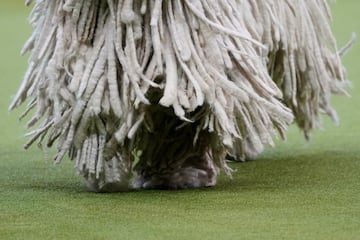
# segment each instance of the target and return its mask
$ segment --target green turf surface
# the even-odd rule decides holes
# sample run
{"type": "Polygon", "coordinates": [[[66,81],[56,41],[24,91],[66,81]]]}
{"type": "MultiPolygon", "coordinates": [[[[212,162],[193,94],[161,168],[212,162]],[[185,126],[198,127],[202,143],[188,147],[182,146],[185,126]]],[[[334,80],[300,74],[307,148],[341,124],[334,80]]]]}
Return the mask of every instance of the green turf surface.
{"type": "MultiPolygon", "coordinates": [[[[183,239],[360,239],[360,60],[360,43],[356,44],[344,60],[354,87],[350,91],[352,98],[334,97],[334,103],[341,118],[341,125],[336,127],[325,117],[324,122],[324,131],[316,131],[310,144],[306,144],[299,130],[293,126],[289,131],[287,143],[279,142],[277,148],[268,150],[258,161],[231,165],[237,170],[232,181],[222,176],[216,187],[207,189],[179,191],[149,191],[109,194],[96,194],[87,192],[80,178],[75,175],[71,162],[65,161],[57,168],[45,158],[43,152],[33,148],[26,152],[22,150],[22,144],[26,141],[20,137],[25,132],[24,123],[17,122],[18,110],[9,114],[7,110],[11,94],[15,93],[26,68],[26,58],[19,57],[20,48],[30,32],[30,27],[25,22],[28,10],[24,8],[21,0],[14,1],[2,0],[0,4],[0,73],[0,109],[2,116],[0,123],[0,239],[183,239]]],[[[360,0],[341,0],[332,5],[334,12],[334,28],[340,45],[345,43],[352,31],[360,32],[360,19],[358,15],[360,8],[360,0]]]]}

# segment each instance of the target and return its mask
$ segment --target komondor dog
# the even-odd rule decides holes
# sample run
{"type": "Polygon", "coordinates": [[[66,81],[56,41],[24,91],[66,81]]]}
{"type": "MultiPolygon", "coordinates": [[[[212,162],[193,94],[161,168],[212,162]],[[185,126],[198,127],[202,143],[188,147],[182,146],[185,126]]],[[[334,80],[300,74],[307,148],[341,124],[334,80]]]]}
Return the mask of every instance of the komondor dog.
{"type": "Polygon", "coordinates": [[[25,45],[23,52],[31,51],[28,70],[10,109],[27,102],[27,107],[21,118],[32,112],[33,116],[26,125],[31,129],[25,149],[35,142],[50,147],[56,144],[57,152],[54,162],[59,163],[67,154],[74,162],[76,171],[85,178],[88,188],[94,191],[122,191],[130,189],[153,188],[176,189],[209,186],[215,185],[217,176],[222,170],[231,176],[231,171],[226,162],[227,155],[238,160],[252,159],[262,152],[266,145],[274,146],[273,137],[279,136],[284,139],[287,126],[294,122],[303,130],[306,136],[321,125],[321,114],[326,113],[337,122],[337,116],[330,104],[331,93],[346,94],[344,87],[347,83],[346,73],[339,57],[348,49],[338,50],[329,23],[331,19],[329,7],[325,0],[36,0],[30,19],[35,31],[25,45]]]}

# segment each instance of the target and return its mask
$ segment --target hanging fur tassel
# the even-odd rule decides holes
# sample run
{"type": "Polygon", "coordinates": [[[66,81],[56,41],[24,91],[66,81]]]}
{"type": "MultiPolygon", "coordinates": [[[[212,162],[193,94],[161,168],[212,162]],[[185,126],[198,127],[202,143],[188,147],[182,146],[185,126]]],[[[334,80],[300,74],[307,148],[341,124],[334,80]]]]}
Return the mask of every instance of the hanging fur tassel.
{"type": "Polygon", "coordinates": [[[225,156],[229,154],[238,159],[252,158],[261,153],[266,145],[274,145],[272,138],[278,134],[284,139],[287,126],[295,121],[308,138],[310,131],[321,126],[321,113],[327,113],[337,122],[336,112],[330,106],[331,93],[347,94],[343,88],[347,83],[345,72],[329,25],[330,15],[326,0],[306,0],[296,1],[274,0],[225,0],[219,1],[193,0],[36,0],[30,21],[35,30],[23,49],[23,53],[30,51],[29,67],[22,84],[10,107],[11,110],[29,99],[27,108],[22,117],[31,112],[35,112],[27,125],[34,130],[28,134],[30,138],[26,148],[36,141],[51,148],[56,143],[57,151],[55,162],[59,163],[67,153],[74,161],[77,172],[85,178],[89,188],[95,191],[119,191],[131,188],[179,188],[213,186],[221,169],[230,175],[232,170],[226,165],[225,156]]]}

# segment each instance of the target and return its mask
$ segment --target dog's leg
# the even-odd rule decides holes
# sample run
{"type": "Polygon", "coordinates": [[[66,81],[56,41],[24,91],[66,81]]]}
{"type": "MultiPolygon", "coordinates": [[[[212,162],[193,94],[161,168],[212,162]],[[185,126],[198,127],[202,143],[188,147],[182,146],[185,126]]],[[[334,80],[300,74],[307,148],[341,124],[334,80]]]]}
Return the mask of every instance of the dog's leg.
{"type": "Polygon", "coordinates": [[[75,161],[75,168],[78,174],[84,177],[87,188],[91,191],[98,192],[114,192],[129,191],[129,180],[132,173],[131,170],[131,162],[130,157],[124,149],[118,148],[116,152],[109,151],[105,146],[105,138],[100,136],[97,134],[92,134],[91,136],[86,138],[79,150],[73,149],[74,154],[70,157],[75,161]],[[99,140],[89,147],[89,144],[94,138],[99,140]]]}
{"type": "Polygon", "coordinates": [[[226,158],[230,161],[235,162],[241,162],[250,161],[258,159],[260,155],[265,151],[264,146],[260,146],[256,147],[254,145],[250,140],[249,138],[246,138],[242,141],[238,141],[236,145],[235,143],[233,150],[232,148],[232,152],[229,152],[226,158]]]}
{"type": "MultiPolygon", "coordinates": [[[[202,115],[207,109],[199,109],[188,117],[195,119],[193,122],[186,122],[175,116],[172,109],[155,105],[147,108],[146,113],[146,120],[142,126],[138,129],[139,139],[133,139],[136,144],[135,148],[142,154],[135,160],[135,165],[134,170],[137,175],[132,183],[132,187],[136,189],[151,189],[155,188],[160,189],[178,189],[204,187],[214,186],[216,183],[216,178],[218,174],[219,164],[215,163],[212,158],[210,147],[213,136],[206,130],[202,130],[199,126],[200,120],[194,117],[195,114],[202,115]]],[[[156,102],[158,98],[155,91],[149,93],[149,97],[156,102]]]]}
{"type": "Polygon", "coordinates": [[[103,161],[103,167],[101,171],[100,176],[89,172],[85,173],[79,173],[84,176],[86,185],[89,190],[95,192],[120,192],[129,191],[129,180],[130,176],[129,169],[124,166],[123,162],[115,157],[112,159],[107,161],[103,161]]]}
{"type": "Polygon", "coordinates": [[[199,157],[191,157],[186,160],[183,165],[174,169],[165,169],[158,171],[153,172],[149,169],[144,171],[134,179],[133,186],[135,189],[139,189],[143,188],[148,189],[182,189],[191,188],[208,187],[216,185],[216,180],[218,173],[218,171],[209,157],[199,157]]]}

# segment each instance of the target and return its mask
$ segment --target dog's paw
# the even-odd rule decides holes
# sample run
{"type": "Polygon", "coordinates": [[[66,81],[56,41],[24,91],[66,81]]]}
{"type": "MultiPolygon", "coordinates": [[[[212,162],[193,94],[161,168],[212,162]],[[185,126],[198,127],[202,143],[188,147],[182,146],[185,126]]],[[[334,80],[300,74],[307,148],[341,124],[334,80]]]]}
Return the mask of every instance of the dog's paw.
{"type": "Polygon", "coordinates": [[[207,171],[205,170],[192,167],[185,167],[187,168],[180,169],[180,171],[174,173],[171,177],[171,178],[169,182],[170,187],[177,189],[178,188],[188,188],[209,187],[214,186],[216,183],[216,174],[213,173],[213,171],[207,171]]]}
{"type": "Polygon", "coordinates": [[[136,189],[185,189],[189,188],[210,187],[216,184],[216,174],[212,169],[208,170],[200,169],[192,167],[186,167],[178,170],[169,174],[159,175],[153,175],[150,179],[146,179],[142,176],[139,176],[134,179],[132,186],[136,189]]]}
{"type": "Polygon", "coordinates": [[[90,191],[95,192],[102,193],[121,192],[131,191],[129,190],[132,188],[129,188],[128,184],[123,182],[117,181],[119,182],[109,182],[105,183],[96,179],[86,179],[85,181],[87,189],[90,191]]]}

